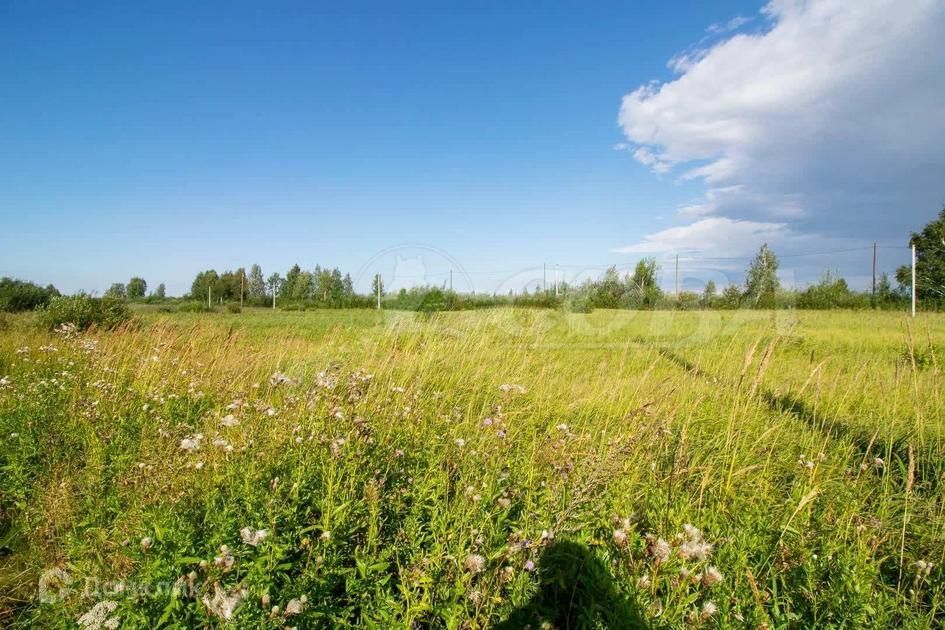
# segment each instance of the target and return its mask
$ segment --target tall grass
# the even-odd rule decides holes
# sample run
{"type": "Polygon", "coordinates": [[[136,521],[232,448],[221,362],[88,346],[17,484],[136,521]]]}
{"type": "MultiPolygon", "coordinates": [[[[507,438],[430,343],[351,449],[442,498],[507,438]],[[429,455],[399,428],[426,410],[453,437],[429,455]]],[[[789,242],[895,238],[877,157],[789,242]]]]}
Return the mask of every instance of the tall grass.
{"type": "Polygon", "coordinates": [[[930,315],[912,323],[895,314],[598,312],[586,314],[509,309],[421,316],[353,311],[274,313],[248,310],[240,314],[146,314],[141,325],[108,332],[56,335],[19,321],[0,332],[0,547],[0,624],[16,627],[82,622],[141,627],[231,624],[246,627],[365,625],[371,627],[608,626],[940,626],[943,620],[943,405],[939,350],[945,318],[930,315]]]}

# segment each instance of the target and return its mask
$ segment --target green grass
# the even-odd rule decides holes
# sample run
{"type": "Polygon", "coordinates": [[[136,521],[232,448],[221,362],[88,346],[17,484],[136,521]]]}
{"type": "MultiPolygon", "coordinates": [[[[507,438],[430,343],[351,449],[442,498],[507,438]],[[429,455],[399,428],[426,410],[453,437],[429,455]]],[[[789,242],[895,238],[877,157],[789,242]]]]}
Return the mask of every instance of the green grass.
{"type": "Polygon", "coordinates": [[[9,318],[0,338],[0,502],[0,625],[67,627],[98,604],[127,627],[187,627],[222,624],[213,596],[243,595],[230,623],[242,627],[523,627],[688,627],[939,627],[943,622],[945,414],[942,369],[945,316],[860,312],[598,312],[584,315],[514,308],[426,315],[367,311],[276,312],[247,308],[240,314],[139,311],[133,326],[68,338],[40,330],[27,315],[9,318]],[[37,585],[44,570],[65,570],[74,582],[51,602],[39,602],[37,585]],[[245,527],[269,533],[256,547],[240,540],[245,527]],[[198,433],[204,435],[196,451],[179,447],[198,433]],[[240,424],[221,426],[228,414],[240,424]]]}

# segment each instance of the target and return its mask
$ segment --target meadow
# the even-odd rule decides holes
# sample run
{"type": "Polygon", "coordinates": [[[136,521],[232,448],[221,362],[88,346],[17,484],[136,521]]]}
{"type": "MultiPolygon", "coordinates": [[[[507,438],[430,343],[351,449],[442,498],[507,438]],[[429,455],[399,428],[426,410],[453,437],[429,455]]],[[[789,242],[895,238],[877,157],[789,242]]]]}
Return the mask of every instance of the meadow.
{"type": "Polygon", "coordinates": [[[42,330],[30,314],[6,317],[0,328],[0,625],[7,627],[408,627],[431,628],[940,627],[945,619],[945,397],[944,315],[833,311],[562,312],[550,310],[501,308],[477,311],[425,314],[362,310],[169,314],[140,308],[133,321],[113,331],[42,330]]]}

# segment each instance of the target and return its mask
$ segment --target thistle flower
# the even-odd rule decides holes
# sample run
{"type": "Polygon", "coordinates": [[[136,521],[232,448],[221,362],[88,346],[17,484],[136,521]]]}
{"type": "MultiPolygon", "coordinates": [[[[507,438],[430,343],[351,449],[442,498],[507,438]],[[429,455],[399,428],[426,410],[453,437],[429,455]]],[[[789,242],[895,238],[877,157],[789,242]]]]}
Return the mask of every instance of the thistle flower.
{"type": "Polygon", "coordinates": [[[203,433],[198,433],[191,436],[186,437],[180,441],[179,448],[186,451],[191,451],[198,450],[203,439],[203,433]]]}
{"type": "Polygon", "coordinates": [[[685,541],[680,547],[678,552],[681,558],[688,560],[703,561],[707,560],[710,556],[713,548],[712,544],[702,541],[685,541]]]}
{"type": "Polygon", "coordinates": [[[713,616],[717,613],[717,607],[715,603],[711,601],[705,601],[702,607],[701,614],[702,619],[706,620],[713,616]]]}
{"type": "Polygon", "coordinates": [[[528,572],[531,572],[535,570],[536,566],[534,562],[530,559],[525,562],[524,566],[524,570],[528,572]]]}
{"type": "Polygon", "coordinates": [[[702,539],[702,533],[699,529],[692,525],[688,523],[683,525],[683,533],[686,538],[691,541],[698,541],[702,539]]]}
{"type": "Polygon", "coordinates": [[[702,584],[706,587],[711,587],[723,581],[723,576],[719,569],[714,566],[709,566],[706,570],[702,577],[702,584]]]}
{"type": "Polygon", "coordinates": [[[622,529],[616,529],[613,533],[613,540],[617,546],[622,547],[626,545],[628,538],[627,533],[622,529]]]}
{"type": "Polygon", "coordinates": [[[245,527],[240,530],[240,535],[243,543],[255,547],[259,545],[268,535],[268,530],[264,529],[256,530],[250,527],[245,527]]]}
{"type": "Polygon", "coordinates": [[[525,394],[527,391],[525,387],[521,385],[515,384],[502,384],[499,388],[501,392],[510,393],[521,394],[525,394]]]}
{"type": "Polygon", "coordinates": [[[225,621],[229,621],[232,617],[236,609],[247,593],[246,588],[235,589],[227,593],[218,583],[214,583],[214,595],[212,599],[207,594],[202,600],[208,611],[211,615],[219,617],[225,621]]]}
{"type": "Polygon", "coordinates": [[[303,608],[303,603],[301,599],[295,598],[288,603],[285,608],[285,615],[296,615],[301,613],[303,608]]]}
{"type": "Polygon", "coordinates": [[[670,556],[672,550],[670,545],[665,539],[656,537],[652,534],[648,534],[646,537],[648,543],[647,550],[647,554],[657,562],[660,563],[666,561],[670,556]]]}
{"type": "Polygon", "coordinates": [[[479,573],[485,568],[486,560],[482,555],[476,554],[471,554],[464,560],[464,567],[470,574],[474,575],[479,573]]]}
{"type": "Polygon", "coordinates": [[[228,414],[222,418],[220,422],[221,426],[226,427],[231,427],[239,425],[239,420],[232,414],[228,414]]]}

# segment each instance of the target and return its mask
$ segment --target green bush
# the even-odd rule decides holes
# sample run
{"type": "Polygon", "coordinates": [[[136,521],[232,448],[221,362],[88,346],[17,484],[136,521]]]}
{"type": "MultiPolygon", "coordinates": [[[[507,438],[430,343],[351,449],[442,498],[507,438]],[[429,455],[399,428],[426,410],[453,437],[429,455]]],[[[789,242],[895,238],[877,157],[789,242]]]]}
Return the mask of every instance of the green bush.
{"type": "Polygon", "coordinates": [[[236,303],[227,303],[225,308],[228,313],[237,314],[241,313],[242,309],[240,305],[236,303]]]}
{"type": "Polygon", "coordinates": [[[51,285],[44,288],[32,283],[5,277],[0,280],[0,311],[17,312],[33,310],[48,304],[51,298],[59,295],[58,291],[51,285]]]}
{"type": "Polygon", "coordinates": [[[195,313],[206,313],[211,312],[211,308],[204,302],[200,301],[188,301],[180,304],[178,308],[178,312],[195,313]]]}
{"type": "Polygon", "coordinates": [[[47,329],[53,329],[63,324],[73,324],[80,329],[84,330],[94,326],[107,329],[112,329],[129,320],[131,316],[130,310],[123,301],[109,297],[97,298],[84,294],[79,294],[72,296],[52,298],[48,304],[41,310],[40,321],[47,329]]]}

